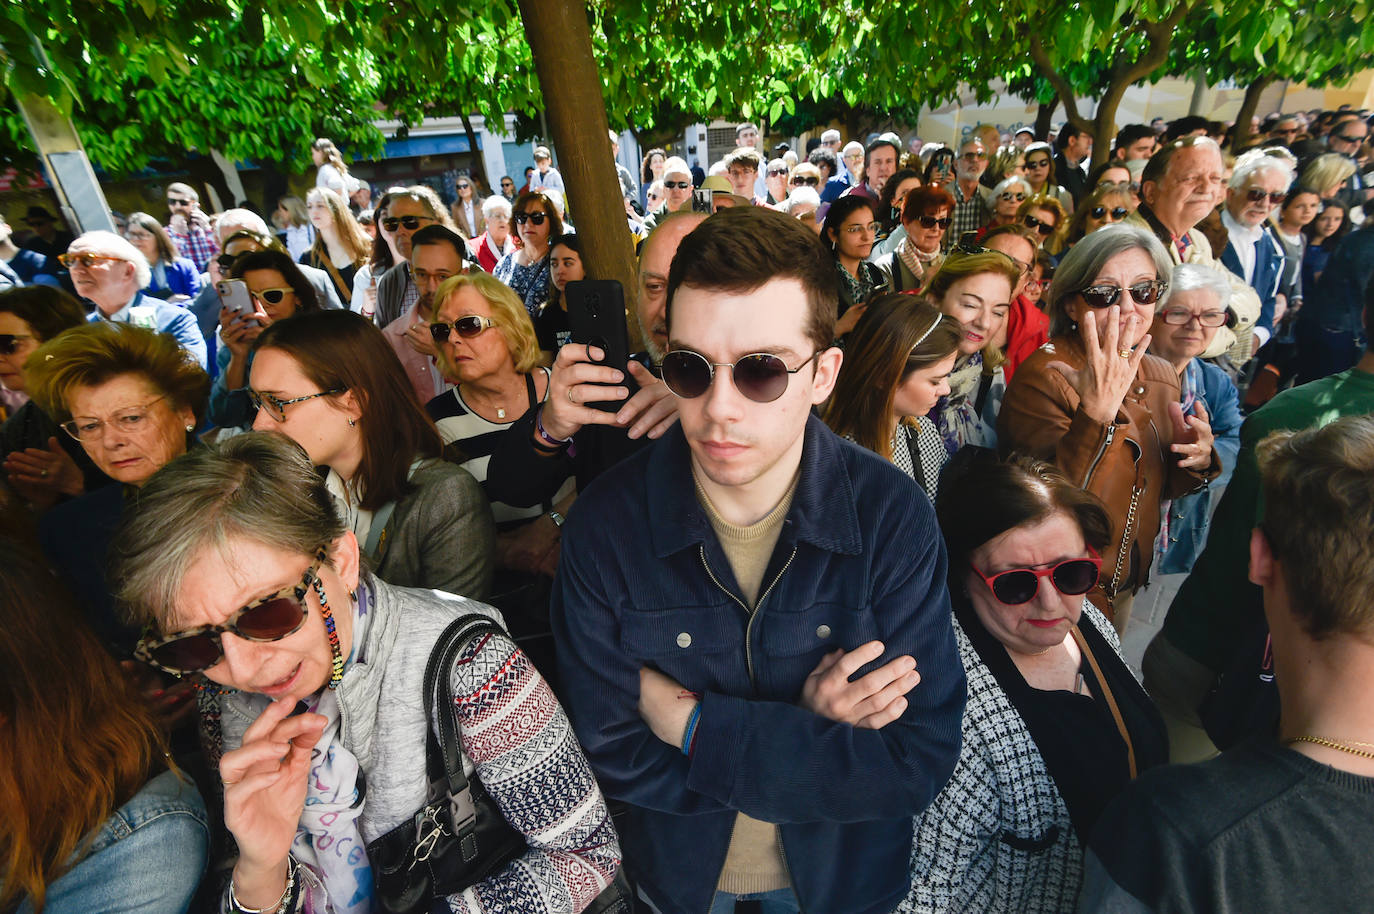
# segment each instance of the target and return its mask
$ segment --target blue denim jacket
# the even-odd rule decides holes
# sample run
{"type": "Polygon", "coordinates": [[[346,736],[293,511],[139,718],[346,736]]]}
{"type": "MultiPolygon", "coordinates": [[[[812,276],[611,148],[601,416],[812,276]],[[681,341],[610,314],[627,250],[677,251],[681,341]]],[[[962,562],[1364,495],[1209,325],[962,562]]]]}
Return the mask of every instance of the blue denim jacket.
{"type": "MultiPolygon", "coordinates": [[[[209,833],[205,806],[195,786],[167,770],[149,781],[144,788],[102,824],[78,863],[47,887],[44,914],[120,914],[184,914],[204,872],[208,850],[209,833]]],[[[19,914],[32,914],[32,905],[27,900],[19,907],[19,914]]]]}
{"type": "Polygon", "coordinates": [[[783,855],[802,910],[830,914],[887,914],[909,888],[912,820],[943,787],[958,759],[966,682],[953,636],[945,551],[930,502],[914,482],[886,461],[839,438],[813,417],[807,423],[797,488],[752,615],[744,606],[729,563],[694,492],[689,450],[680,426],[596,480],[579,499],[567,523],[552,610],[566,704],[578,736],[607,795],[631,804],[618,822],[628,870],[664,914],[705,914],[711,903],[738,811],[778,825],[783,855]],[[876,732],[830,721],[797,705],[804,680],[828,651],[857,647],[878,638],[887,648],[878,665],[904,653],[915,657],[922,677],[900,719],[876,732]],[[655,667],[703,697],[691,757],[657,739],[637,711],[640,667],[655,667]]]}
{"type": "Polygon", "coordinates": [[[1201,491],[1172,500],[1169,510],[1169,540],[1157,567],[1159,574],[1189,573],[1205,544],[1214,502],[1231,478],[1240,446],[1240,428],[1244,418],[1240,411],[1237,390],[1227,374],[1217,366],[1195,357],[1186,369],[1192,380],[1193,387],[1208,413],[1215,440],[1214,445],[1222,465],[1220,475],[1201,491]]]}

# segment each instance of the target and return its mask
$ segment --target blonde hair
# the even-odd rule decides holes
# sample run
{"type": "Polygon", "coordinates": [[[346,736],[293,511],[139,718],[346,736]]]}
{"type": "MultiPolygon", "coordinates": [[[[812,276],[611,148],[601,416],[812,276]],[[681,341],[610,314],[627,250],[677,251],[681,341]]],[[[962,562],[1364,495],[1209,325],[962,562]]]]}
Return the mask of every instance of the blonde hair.
{"type": "Polygon", "coordinates": [[[1056,197],[1043,194],[1029,196],[1019,205],[1015,218],[1017,222],[1022,222],[1024,218],[1035,210],[1048,210],[1056,214],[1056,222],[1054,232],[1044,238],[1043,247],[1052,254],[1059,254],[1063,246],[1063,241],[1067,231],[1068,214],[1063,205],[1056,197]]]}
{"type": "Polygon", "coordinates": [[[277,205],[286,211],[290,226],[303,226],[309,224],[309,217],[304,202],[301,198],[291,195],[280,197],[277,205]]]}
{"type": "MultiPolygon", "coordinates": [[[[337,192],[324,188],[317,187],[308,192],[306,199],[307,203],[317,200],[323,201],[331,213],[335,228],[340,240],[347,251],[355,267],[361,267],[370,258],[372,251],[372,243],[341,196],[337,192]]],[[[319,234],[314,245],[322,259],[329,257],[323,235],[319,234]]]]}
{"type": "MultiPolygon", "coordinates": [[[[1022,274],[1009,256],[996,250],[973,254],[965,254],[955,251],[945,258],[926,286],[926,294],[932,303],[943,312],[942,300],[956,282],[976,275],[990,273],[1002,276],[1008,280],[1010,290],[1014,290],[1022,274]]],[[[999,347],[989,343],[982,351],[984,362],[984,373],[990,374],[1007,360],[999,347]]]]}
{"type": "Polygon", "coordinates": [[[192,409],[198,426],[205,414],[211,383],[209,376],[172,336],[131,324],[100,321],[69,329],[39,347],[25,363],[25,381],[30,396],[51,416],[61,422],[70,419],[70,397],[76,389],[101,385],[125,373],[140,376],[167,397],[175,407],[192,409]]]}
{"type": "MultiPolygon", "coordinates": [[[[489,273],[475,273],[453,275],[440,285],[434,294],[430,318],[436,320],[446,301],[462,288],[472,287],[486,300],[492,312],[492,318],[510,353],[516,373],[528,373],[540,364],[541,353],[533,324],[523,302],[513,290],[489,273]]],[[[452,372],[442,347],[438,347],[440,364],[445,374],[451,377],[452,372]]]]}
{"type": "Polygon", "coordinates": [[[1301,186],[1313,188],[1321,197],[1329,189],[1343,184],[1356,172],[1356,164],[1344,156],[1333,153],[1325,153],[1314,158],[1303,168],[1298,183],[1301,186]]]}

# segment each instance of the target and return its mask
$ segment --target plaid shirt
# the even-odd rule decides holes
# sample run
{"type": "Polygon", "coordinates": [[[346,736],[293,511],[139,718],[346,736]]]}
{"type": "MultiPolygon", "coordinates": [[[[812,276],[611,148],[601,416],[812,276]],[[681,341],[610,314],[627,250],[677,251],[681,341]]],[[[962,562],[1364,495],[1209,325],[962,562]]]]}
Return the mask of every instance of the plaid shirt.
{"type": "Polygon", "coordinates": [[[988,222],[991,216],[991,210],[981,187],[975,191],[971,198],[965,198],[957,180],[950,189],[956,200],[956,205],[953,211],[951,225],[944,238],[944,246],[947,250],[959,241],[966,232],[976,231],[988,222]]]}
{"type": "Polygon", "coordinates": [[[174,243],[180,256],[189,258],[201,273],[206,272],[209,261],[219,253],[219,245],[210,228],[200,226],[188,220],[188,233],[178,233],[169,224],[167,231],[174,243]]]}

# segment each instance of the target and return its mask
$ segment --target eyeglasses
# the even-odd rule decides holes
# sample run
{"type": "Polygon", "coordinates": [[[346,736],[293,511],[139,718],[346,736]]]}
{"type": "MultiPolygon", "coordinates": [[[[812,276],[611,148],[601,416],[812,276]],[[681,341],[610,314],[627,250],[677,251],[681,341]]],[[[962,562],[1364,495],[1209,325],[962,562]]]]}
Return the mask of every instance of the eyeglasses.
{"type": "Polygon", "coordinates": [[[790,179],[790,186],[802,186],[817,187],[819,184],[819,178],[814,176],[795,176],[790,179]]]}
{"type": "Polygon", "coordinates": [[[527,211],[516,214],[514,218],[517,224],[524,225],[527,223],[531,223],[536,226],[543,225],[547,217],[546,213],[540,212],[528,213],[527,211]]]}
{"type": "Polygon", "coordinates": [[[1032,215],[1028,214],[1022,218],[1025,226],[1035,229],[1040,235],[1048,237],[1056,230],[1055,226],[1032,215]]]}
{"type": "Polygon", "coordinates": [[[271,394],[261,393],[250,388],[248,392],[249,397],[255,408],[260,410],[265,409],[269,416],[279,422],[286,422],[285,407],[291,405],[322,397],[343,393],[347,388],[333,388],[317,393],[284,400],[271,394]]]}
{"type": "Polygon", "coordinates": [[[150,240],[154,237],[151,233],[141,230],[131,230],[126,231],[125,236],[127,240],[132,241],[150,240]]]}
{"type": "Polygon", "coordinates": [[[452,331],[457,333],[460,338],[467,339],[474,338],[489,328],[497,326],[496,322],[490,318],[474,315],[466,315],[451,322],[434,322],[429,325],[430,332],[435,342],[442,343],[448,342],[452,331]]]}
{"type": "Polygon", "coordinates": [[[1246,192],[1246,199],[1250,202],[1257,203],[1262,202],[1267,198],[1270,203],[1274,205],[1280,205],[1286,198],[1287,192],[1267,192],[1261,189],[1252,189],[1246,192]]]}
{"type": "Polygon", "coordinates": [[[287,287],[281,287],[279,288],[272,288],[255,291],[250,290],[250,295],[254,298],[266,304],[275,305],[280,304],[288,293],[294,293],[294,289],[287,287]]]}
{"type": "Polygon", "coordinates": [[[142,637],[134,650],[135,658],[167,672],[180,676],[202,671],[216,665],[224,656],[221,634],[227,632],[251,642],[268,643],[281,640],[299,631],[309,614],[306,598],[311,586],[318,586],[320,567],[328,555],[322,547],[298,584],[291,585],[240,608],[221,625],[204,625],[185,630],[166,638],[142,637]]]}
{"type": "MultiPolygon", "coordinates": [[[[1123,290],[1120,286],[1103,284],[1087,287],[1079,293],[1088,306],[1097,309],[1110,307],[1117,302],[1123,290]]],[[[1168,288],[1169,284],[1162,280],[1152,280],[1135,284],[1126,288],[1134,302],[1141,305],[1154,305],[1168,288]]]]}
{"type": "Polygon", "coordinates": [[[923,227],[927,229],[938,227],[943,230],[948,228],[952,221],[950,217],[944,217],[938,218],[927,215],[918,216],[916,221],[923,227]]]}
{"type": "Polygon", "coordinates": [[[1112,221],[1120,221],[1128,215],[1128,210],[1123,207],[1116,207],[1109,209],[1104,206],[1095,206],[1090,211],[1091,217],[1098,220],[1102,220],[1110,214],[1112,221]]]}
{"type": "Polygon", "coordinates": [[[1090,546],[1090,557],[1066,560],[1046,569],[1018,568],[1010,569],[988,577],[970,564],[973,570],[986,584],[996,599],[1005,605],[1022,605],[1032,600],[1038,592],[1041,578],[1047,578],[1059,593],[1073,596],[1087,593],[1098,581],[1102,559],[1090,546]]]}
{"type": "Polygon", "coordinates": [[[34,339],[33,335],[19,334],[0,334],[0,355],[12,355],[18,351],[18,341],[34,339]]]}
{"type": "Polygon", "coordinates": [[[1218,328],[1226,324],[1227,316],[1226,311],[1208,311],[1198,314],[1182,308],[1169,308],[1160,313],[1164,322],[1171,325],[1187,325],[1195,319],[1204,327],[1218,328]]]}
{"type": "Polygon", "coordinates": [[[858,235],[864,233],[869,233],[876,234],[881,227],[880,223],[875,221],[866,224],[848,225],[843,227],[843,231],[850,235],[858,235]]]}
{"type": "Polygon", "coordinates": [[[78,265],[86,269],[93,269],[97,264],[116,262],[126,262],[123,258],[114,256],[88,253],[80,253],[74,254],[66,253],[58,256],[59,262],[69,270],[78,265]]]}
{"type": "Polygon", "coordinates": [[[665,189],[686,189],[692,186],[691,181],[663,181],[665,189]]]}
{"type": "Polygon", "coordinates": [[[661,373],[665,384],[672,393],[683,399],[691,399],[705,394],[711,386],[716,368],[730,368],[733,383],[737,390],[749,400],[760,403],[773,402],[784,394],[791,375],[801,370],[821,353],[819,349],[796,369],[791,369],[776,355],[761,353],[747,355],[732,363],[713,363],[700,354],[690,350],[673,350],[665,355],[661,364],[661,373]]]}
{"type": "Polygon", "coordinates": [[[168,198],[166,202],[169,207],[173,207],[190,206],[192,202],[188,199],[168,198]]]}
{"type": "Polygon", "coordinates": [[[162,395],[141,406],[128,408],[113,414],[109,420],[103,420],[90,417],[80,417],[61,423],[61,428],[76,440],[95,440],[101,436],[107,423],[113,425],[119,432],[132,433],[141,429],[150,412],[153,405],[167,396],[162,395]]]}
{"type": "Polygon", "coordinates": [[[767,173],[768,177],[784,176],[788,173],[786,169],[770,169],[767,173]]]}
{"type": "Polygon", "coordinates": [[[987,158],[987,152],[966,152],[961,154],[961,158],[967,161],[979,161],[987,158]]]}
{"type": "Polygon", "coordinates": [[[406,215],[399,217],[387,217],[382,219],[381,223],[384,229],[389,232],[395,232],[400,226],[411,232],[419,228],[423,222],[432,222],[436,221],[433,217],[427,216],[406,215]]]}
{"type": "Polygon", "coordinates": [[[1334,138],[1344,142],[1354,144],[1363,143],[1367,137],[1363,136],[1357,136],[1339,135],[1334,138]]]}
{"type": "Polygon", "coordinates": [[[1033,161],[1027,160],[1024,167],[1028,169],[1037,169],[1049,166],[1051,160],[1047,158],[1045,159],[1037,160],[1033,161]]]}
{"type": "Polygon", "coordinates": [[[1024,192],[1004,192],[1000,195],[1000,199],[1004,201],[1014,201],[1019,202],[1024,200],[1026,196],[1024,192]]]}

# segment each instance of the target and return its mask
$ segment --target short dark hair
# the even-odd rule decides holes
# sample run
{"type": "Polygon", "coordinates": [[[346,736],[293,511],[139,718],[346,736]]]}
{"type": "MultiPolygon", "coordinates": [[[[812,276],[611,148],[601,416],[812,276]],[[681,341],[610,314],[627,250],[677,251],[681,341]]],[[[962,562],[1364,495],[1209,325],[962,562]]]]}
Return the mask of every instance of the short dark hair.
{"type": "Polygon", "coordinates": [[[670,267],[667,290],[666,321],[671,329],[674,295],[682,285],[703,289],[748,293],[775,279],[795,279],[803,286],[808,302],[808,314],[804,332],[818,350],[832,345],[839,303],[838,279],[833,260],[814,233],[789,215],[764,207],[730,207],[710,216],[682,240],[670,267]]]}
{"type": "Polygon", "coordinates": [[[1062,150],[1067,146],[1068,141],[1083,134],[1083,130],[1071,122],[1066,122],[1057,132],[1055,145],[1057,149],[1062,150]]]}
{"type": "Polygon", "coordinates": [[[1209,119],[1198,115],[1188,115],[1170,122],[1165,130],[1164,142],[1168,143],[1192,133],[1197,130],[1211,131],[1213,122],[1209,119]]]}
{"type": "Polygon", "coordinates": [[[1100,498],[1072,483],[1049,462],[1018,454],[1000,460],[990,451],[968,447],[952,459],[943,473],[936,502],[937,517],[948,549],[950,584],[964,580],[971,554],[986,543],[1012,529],[1040,522],[1061,511],[1075,520],[1087,545],[1101,554],[1111,540],[1111,520],[1100,498]]]}
{"type": "Polygon", "coordinates": [[[762,158],[756,150],[750,147],[740,147],[727,154],[724,160],[727,169],[736,165],[740,165],[758,172],[762,165],[762,158]]]}
{"type": "Polygon", "coordinates": [[[435,223],[424,227],[415,232],[411,237],[412,250],[417,247],[447,244],[451,246],[462,262],[470,259],[470,255],[466,241],[455,231],[443,225],[435,223]]]}
{"type": "Polygon", "coordinates": [[[297,300],[296,314],[320,310],[321,306],[315,289],[288,254],[270,249],[260,251],[246,252],[235,260],[230,272],[230,278],[241,279],[246,272],[257,270],[273,270],[281,274],[293,291],[297,300]]]}
{"type": "Polygon", "coordinates": [[[899,144],[883,137],[880,137],[867,144],[864,150],[864,168],[866,173],[870,161],[872,152],[883,146],[887,146],[893,149],[895,154],[899,161],[902,154],[902,150],[899,144]]]}
{"type": "Polygon", "coordinates": [[[45,285],[30,285],[9,289],[0,293],[0,313],[9,313],[28,324],[34,333],[37,342],[42,343],[52,339],[66,330],[86,323],[85,311],[76,299],[61,289],[45,285]]]}
{"type": "Polygon", "coordinates": [[[809,152],[807,158],[808,162],[819,167],[823,165],[829,168],[831,177],[835,175],[839,166],[839,161],[833,150],[825,146],[819,146],[809,152]]]}
{"type": "Polygon", "coordinates": [[[1114,150],[1123,149],[1143,139],[1154,139],[1156,135],[1155,131],[1147,125],[1141,124],[1127,124],[1118,131],[1114,143],[1114,150]]]}

